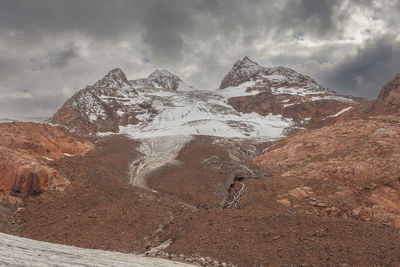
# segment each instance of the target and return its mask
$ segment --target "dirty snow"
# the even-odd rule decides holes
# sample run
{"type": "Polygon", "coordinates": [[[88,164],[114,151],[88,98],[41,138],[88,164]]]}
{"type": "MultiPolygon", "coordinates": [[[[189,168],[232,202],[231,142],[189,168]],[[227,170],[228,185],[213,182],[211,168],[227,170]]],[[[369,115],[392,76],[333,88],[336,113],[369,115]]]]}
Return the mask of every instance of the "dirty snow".
{"type": "Polygon", "coordinates": [[[131,163],[130,170],[130,184],[141,187],[147,187],[146,181],[145,179],[147,174],[148,174],[154,170],[168,164],[178,163],[175,159],[178,155],[179,151],[191,140],[191,136],[164,136],[160,137],[156,137],[144,139],[141,139],[141,144],[139,148],[139,151],[142,155],[136,160],[131,163]]]}
{"type": "Polygon", "coordinates": [[[196,266],[179,262],[171,261],[164,259],[152,257],[146,257],[142,255],[126,254],[115,252],[89,249],[85,249],[69,246],[38,241],[33,240],[0,233],[0,265],[3,266],[88,266],[126,266],[139,267],[152,266],[159,267],[163,266],[168,267],[177,266],[196,266]]]}

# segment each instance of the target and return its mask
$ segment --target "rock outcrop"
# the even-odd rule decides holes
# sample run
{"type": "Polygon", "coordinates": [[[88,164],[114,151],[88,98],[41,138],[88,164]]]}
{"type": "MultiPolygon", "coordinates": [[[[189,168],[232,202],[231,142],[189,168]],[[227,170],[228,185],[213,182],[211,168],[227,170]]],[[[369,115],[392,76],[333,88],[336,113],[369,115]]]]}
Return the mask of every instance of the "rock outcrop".
{"type": "Polygon", "coordinates": [[[372,104],[370,109],[370,113],[375,114],[381,114],[400,113],[400,72],[390,81],[383,87],[379,94],[377,98],[372,104]]]}
{"type": "Polygon", "coordinates": [[[49,162],[59,159],[65,156],[81,155],[92,149],[93,145],[88,142],[80,142],[67,131],[63,128],[48,125],[32,123],[2,123],[0,126],[0,196],[5,196],[9,194],[16,196],[23,196],[40,193],[46,190],[63,190],[69,183],[68,179],[62,176],[54,169],[48,166],[49,162]]]}

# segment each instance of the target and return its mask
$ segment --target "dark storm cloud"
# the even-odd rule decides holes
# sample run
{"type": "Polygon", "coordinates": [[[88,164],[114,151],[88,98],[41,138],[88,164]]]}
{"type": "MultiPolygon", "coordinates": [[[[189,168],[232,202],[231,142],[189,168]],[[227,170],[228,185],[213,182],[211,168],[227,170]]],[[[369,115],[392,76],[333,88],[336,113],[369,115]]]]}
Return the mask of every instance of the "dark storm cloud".
{"type": "Polygon", "coordinates": [[[143,10],[140,6],[147,1],[136,1],[139,7],[135,8],[134,1],[122,0],[117,1],[97,0],[79,1],[81,0],[70,0],[66,1],[60,0],[37,0],[33,1],[19,0],[4,0],[1,2],[0,17],[0,22],[3,27],[16,31],[23,31],[27,36],[39,38],[52,33],[60,33],[64,31],[78,31],[93,37],[100,38],[115,38],[120,35],[126,30],[140,24],[133,23],[137,17],[140,22],[143,10]]]}
{"type": "Polygon", "coordinates": [[[1,0],[0,8],[0,103],[3,107],[0,111],[12,110],[16,113],[32,112],[51,114],[73,93],[73,88],[81,88],[96,81],[109,70],[115,67],[122,67],[130,79],[146,76],[156,68],[168,68],[197,88],[216,88],[225,74],[236,60],[246,55],[264,65],[284,65],[309,75],[330,87],[341,92],[374,97],[382,84],[396,72],[400,72],[399,63],[399,1],[387,0],[378,1],[372,0],[275,0],[271,1],[257,0],[244,1],[240,0],[84,0],[1,0]]]}
{"type": "Polygon", "coordinates": [[[358,49],[356,55],[341,62],[330,71],[327,74],[326,80],[336,88],[342,88],[342,92],[373,98],[377,96],[378,91],[377,89],[381,87],[398,73],[400,72],[400,41],[396,40],[396,35],[388,34],[367,41],[364,46],[358,49]]]}
{"type": "Polygon", "coordinates": [[[158,1],[152,1],[151,5],[147,8],[146,16],[144,16],[143,23],[145,27],[145,31],[143,35],[143,40],[150,48],[151,57],[156,61],[167,62],[172,62],[181,60],[183,55],[182,55],[184,43],[183,34],[192,28],[193,22],[185,5],[176,4],[176,1],[166,1],[160,0],[158,1]]]}
{"type": "Polygon", "coordinates": [[[326,37],[339,30],[341,24],[347,17],[347,13],[342,11],[337,11],[343,1],[337,0],[289,0],[283,10],[283,15],[281,19],[280,29],[289,29],[297,33],[298,32],[315,35],[319,37],[326,37]]]}

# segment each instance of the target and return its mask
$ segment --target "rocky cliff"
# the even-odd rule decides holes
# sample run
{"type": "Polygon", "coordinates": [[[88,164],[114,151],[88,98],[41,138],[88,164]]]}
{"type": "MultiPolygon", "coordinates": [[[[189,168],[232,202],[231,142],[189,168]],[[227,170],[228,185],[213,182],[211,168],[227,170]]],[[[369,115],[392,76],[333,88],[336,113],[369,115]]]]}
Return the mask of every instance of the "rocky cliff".
{"type": "Polygon", "coordinates": [[[400,109],[400,72],[390,81],[383,87],[380,93],[375,101],[374,100],[369,111],[374,114],[382,114],[399,113],[400,109]]]}
{"type": "Polygon", "coordinates": [[[63,128],[41,124],[31,123],[1,123],[0,128],[0,196],[4,196],[9,194],[17,196],[22,196],[40,193],[47,190],[63,190],[69,183],[68,179],[59,174],[56,170],[48,166],[48,163],[66,156],[80,155],[84,154],[93,147],[91,143],[79,141],[63,128]]]}

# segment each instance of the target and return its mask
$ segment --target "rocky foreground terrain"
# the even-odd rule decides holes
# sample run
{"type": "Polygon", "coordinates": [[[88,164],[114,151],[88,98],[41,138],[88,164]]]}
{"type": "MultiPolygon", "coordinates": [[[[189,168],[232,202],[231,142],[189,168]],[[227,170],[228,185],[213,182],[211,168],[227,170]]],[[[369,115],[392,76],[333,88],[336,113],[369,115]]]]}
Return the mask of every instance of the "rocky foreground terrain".
{"type": "Polygon", "coordinates": [[[212,266],[398,266],[400,262],[400,173],[399,162],[400,144],[398,140],[400,133],[399,105],[400,79],[399,74],[383,88],[378,98],[374,101],[339,95],[317,83],[309,77],[285,68],[265,68],[245,57],[236,63],[223,80],[219,89],[202,92],[189,86],[178,77],[165,71],[157,71],[144,79],[129,81],[120,69],[113,70],[97,83],[78,92],[54,115],[52,121],[75,131],[43,124],[23,123],[1,123],[0,148],[7,152],[1,153],[0,171],[7,174],[1,180],[0,228],[2,232],[32,239],[87,248],[148,255],[212,266]],[[38,176],[38,168],[48,170],[44,175],[38,176]]]}

